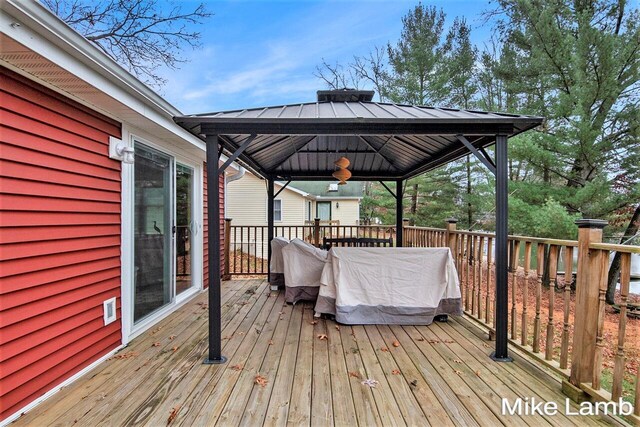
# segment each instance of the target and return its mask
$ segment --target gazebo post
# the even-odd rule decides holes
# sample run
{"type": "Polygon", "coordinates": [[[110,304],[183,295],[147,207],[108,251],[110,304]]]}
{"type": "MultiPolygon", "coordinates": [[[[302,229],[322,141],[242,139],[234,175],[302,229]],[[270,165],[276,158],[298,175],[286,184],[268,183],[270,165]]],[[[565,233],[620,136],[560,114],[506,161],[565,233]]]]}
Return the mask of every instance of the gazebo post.
{"type": "Polygon", "coordinates": [[[507,134],[502,134],[496,135],[495,156],[496,179],[495,183],[496,213],[495,269],[496,291],[496,329],[495,352],[490,356],[494,361],[509,362],[513,360],[508,355],[508,226],[508,165],[507,134]]]}
{"type": "Polygon", "coordinates": [[[396,181],[396,239],[396,247],[403,247],[403,180],[400,179],[396,181]]]}
{"type": "Polygon", "coordinates": [[[226,358],[221,353],[221,299],[220,236],[219,230],[220,216],[219,160],[221,152],[218,135],[206,135],[207,175],[207,198],[208,208],[207,217],[209,229],[208,248],[208,255],[209,275],[208,279],[209,345],[208,357],[204,360],[203,364],[221,364],[226,362],[226,358]]]}
{"type": "MultiPolygon", "coordinates": [[[[268,280],[271,284],[271,264],[272,252],[271,243],[274,237],[274,192],[274,181],[273,177],[268,177],[267,194],[267,218],[268,226],[267,224],[268,232],[267,242],[268,250],[268,280]]],[[[278,287],[271,285],[271,290],[278,290],[278,287]]]]}

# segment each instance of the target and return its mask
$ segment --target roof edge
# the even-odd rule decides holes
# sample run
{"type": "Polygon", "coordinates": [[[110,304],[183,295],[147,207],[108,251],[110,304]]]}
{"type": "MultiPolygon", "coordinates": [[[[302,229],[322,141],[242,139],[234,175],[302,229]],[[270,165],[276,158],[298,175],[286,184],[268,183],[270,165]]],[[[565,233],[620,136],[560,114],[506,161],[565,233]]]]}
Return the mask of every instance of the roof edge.
{"type": "Polygon", "coordinates": [[[3,10],[17,16],[19,19],[32,21],[30,27],[48,38],[50,42],[57,45],[67,51],[71,50],[77,53],[80,58],[75,58],[87,65],[95,71],[108,77],[111,81],[119,83],[120,86],[139,99],[143,99],[158,110],[171,116],[182,115],[183,113],[148,86],[119,64],[63,21],[47,8],[37,1],[3,0],[3,10]],[[38,29],[46,31],[44,35],[38,29]]]}

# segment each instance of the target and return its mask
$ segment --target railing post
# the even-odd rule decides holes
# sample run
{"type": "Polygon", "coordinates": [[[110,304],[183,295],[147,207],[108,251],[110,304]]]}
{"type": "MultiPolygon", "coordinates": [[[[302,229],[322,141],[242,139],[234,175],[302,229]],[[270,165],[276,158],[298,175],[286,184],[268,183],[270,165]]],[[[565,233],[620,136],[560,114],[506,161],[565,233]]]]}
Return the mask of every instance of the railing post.
{"type": "Polygon", "coordinates": [[[598,251],[589,251],[590,244],[602,242],[602,230],[608,223],[602,220],[582,219],[575,222],[579,229],[578,244],[578,257],[576,283],[576,295],[572,362],[569,382],[563,380],[563,392],[575,401],[584,400],[584,396],[580,389],[580,383],[592,383],[595,356],[596,352],[596,339],[598,323],[599,296],[600,282],[602,275],[600,271],[602,267],[598,255],[598,251]]]}
{"type": "Polygon", "coordinates": [[[224,266],[222,280],[230,280],[231,277],[230,272],[230,239],[232,218],[225,218],[224,231],[224,266]]]}
{"type": "Polygon", "coordinates": [[[320,218],[315,218],[314,221],[314,228],[313,232],[314,244],[316,247],[320,247],[320,218]]]}
{"type": "Polygon", "coordinates": [[[457,228],[457,224],[458,220],[454,218],[448,218],[446,221],[446,235],[447,243],[452,255],[455,259],[457,251],[456,252],[457,246],[457,235],[455,232],[457,228]]]}

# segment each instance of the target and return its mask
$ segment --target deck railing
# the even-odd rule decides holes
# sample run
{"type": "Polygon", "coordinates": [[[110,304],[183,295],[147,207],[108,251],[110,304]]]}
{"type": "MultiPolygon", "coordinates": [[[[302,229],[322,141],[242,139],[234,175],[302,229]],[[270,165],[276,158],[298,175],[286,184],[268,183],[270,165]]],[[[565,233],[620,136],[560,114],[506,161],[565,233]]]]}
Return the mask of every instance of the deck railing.
{"type": "MultiPolygon", "coordinates": [[[[593,267],[592,272],[598,285],[597,326],[593,372],[593,377],[590,384],[587,382],[579,384],[580,388],[596,400],[617,402],[625,396],[625,390],[631,387],[634,381],[630,380],[630,373],[628,368],[625,347],[627,343],[626,332],[629,321],[627,314],[628,310],[628,300],[631,277],[631,264],[632,254],[640,254],[640,247],[593,242],[589,244],[589,253],[593,267]],[[607,350],[615,350],[610,390],[603,390],[603,372],[606,372],[605,355],[606,345],[604,325],[605,325],[606,307],[605,297],[610,255],[614,252],[618,252],[621,256],[620,281],[620,290],[618,300],[616,301],[619,312],[615,346],[607,350]]],[[[640,367],[636,366],[635,381],[634,412],[636,424],[640,424],[640,367]]],[[[636,364],[639,362],[636,354],[636,364]]]]}
{"type": "MultiPolygon", "coordinates": [[[[563,391],[572,398],[617,402],[621,397],[635,406],[629,420],[640,424],[640,382],[638,375],[640,360],[640,344],[632,342],[633,354],[627,352],[627,330],[631,321],[637,337],[640,320],[627,318],[632,254],[640,254],[640,246],[602,244],[602,222],[586,220],[580,224],[579,240],[563,240],[509,235],[509,340],[512,345],[528,353],[540,363],[554,370],[564,378],[563,391]],[[622,257],[619,294],[617,298],[617,339],[606,333],[604,326],[607,313],[614,316],[605,301],[609,257],[617,251],[622,257]],[[607,371],[606,366],[613,366],[613,374],[607,371]]],[[[488,339],[492,339],[495,331],[495,234],[457,230],[455,221],[449,220],[444,228],[403,226],[403,247],[450,247],[460,280],[464,312],[470,318],[486,327],[489,332],[488,339]]],[[[227,260],[225,274],[267,274],[267,226],[232,225],[228,220],[225,241],[227,260]]],[[[302,239],[317,246],[321,245],[323,237],[358,237],[395,238],[395,226],[350,226],[322,225],[316,220],[313,225],[275,227],[274,236],[302,239]]]]}
{"type": "MultiPolygon", "coordinates": [[[[259,275],[268,273],[267,259],[268,255],[268,227],[263,225],[233,225],[231,219],[226,219],[225,226],[224,255],[225,253],[224,275],[259,275]]],[[[317,220],[311,225],[274,225],[274,237],[283,237],[290,240],[296,238],[300,239],[320,247],[325,237],[338,238],[342,237],[351,238],[395,238],[395,226],[373,225],[336,225],[317,220]]]]}

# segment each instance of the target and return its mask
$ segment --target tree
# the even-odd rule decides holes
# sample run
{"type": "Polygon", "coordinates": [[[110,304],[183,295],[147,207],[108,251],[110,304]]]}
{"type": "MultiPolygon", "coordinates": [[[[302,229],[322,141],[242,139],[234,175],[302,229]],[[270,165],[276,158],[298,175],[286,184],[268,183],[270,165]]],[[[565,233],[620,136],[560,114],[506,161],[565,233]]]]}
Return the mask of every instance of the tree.
{"type": "Polygon", "coordinates": [[[376,46],[365,56],[354,56],[353,61],[345,65],[338,63],[330,64],[323,58],[321,65],[316,66],[316,70],[313,74],[324,82],[329,88],[334,89],[352,88],[359,89],[365,86],[372,86],[381,101],[385,102],[389,80],[387,69],[385,49],[376,46]]]}
{"type": "Polygon", "coordinates": [[[96,44],[102,51],[146,83],[157,86],[162,86],[166,82],[156,71],[163,65],[176,70],[179,64],[186,61],[182,54],[184,47],[199,47],[200,33],[192,30],[189,26],[202,23],[212,15],[200,4],[190,11],[183,11],[181,5],[168,7],[163,3],[156,0],[41,0],[49,9],[86,38],[96,44]]]}
{"type": "Polygon", "coordinates": [[[616,2],[605,1],[575,2],[562,1],[546,2],[527,2],[519,0],[499,0],[500,10],[505,17],[498,27],[509,48],[514,52],[513,62],[516,66],[504,71],[503,77],[510,83],[518,99],[518,107],[514,111],[525,109],[547,117],[547,122],[540,135],[530,140],[528,156],[531,164],[542,170],[544,182],[553,185],[563,196],[557,198],[568,210],[589,217],[604,218],[638,198],[637,182],[630,182],[629,191],[619,192],[613,191],[616,176],[630,172],[621,168],[627,158],[640,150],[638,138],[640,126],[640,30],[638,9],[630,9],[624,1],[616,2]]]}
{"type": "Polygon", "coordinates": [[[388,97],[395,102],[402,102],[419,105],[431,105],[436,104],[442,99],[444,78],[442,71],[442,60],[444,53],[443,32],[445,20],[444,12],[433,7],[427,7],[420,2],[415,8],[402,18],[403,28],[400,38],[395,46],[388,44],[387,49],[391,71],[388,97]]]}
{"type": "MultiPolygon", "coordinates": [[[[470,38],[471,30],[464,19],[456,17],[447,34],[444,46],[445,56],[441,67],[446,76],[442,84],[442,91],[445,103],[452,107],[467,109],[471,108],[474,103],[478,89],[476,69],[476,63],[478,56],[478,50],[471,42],[470,38]]],[[[469,154],[464,159],[466,187],[466,221],[468,227],[472,227],[474,220],[473,216],[474,208],[472,201],[474,175],[472,171],[478,167],[472,160],[469,154]]]]}

